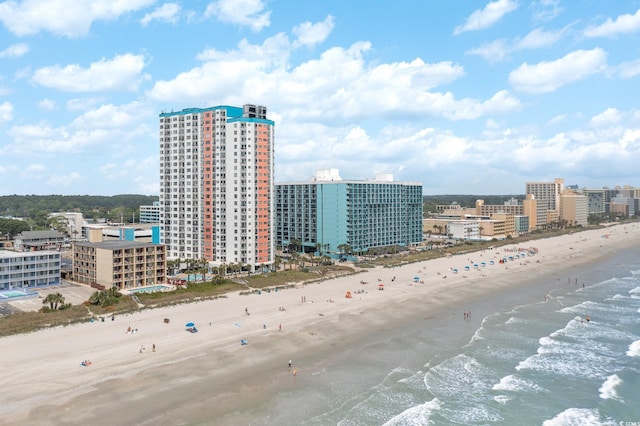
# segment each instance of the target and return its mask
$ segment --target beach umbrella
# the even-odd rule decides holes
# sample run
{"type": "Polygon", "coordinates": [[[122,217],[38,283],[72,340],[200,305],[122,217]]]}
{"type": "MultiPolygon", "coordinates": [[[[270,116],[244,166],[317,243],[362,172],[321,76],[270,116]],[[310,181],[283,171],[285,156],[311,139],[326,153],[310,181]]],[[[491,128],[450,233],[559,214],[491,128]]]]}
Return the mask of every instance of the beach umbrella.
{"type": "Polygon", "coordinates": [[[184,325],[189,328],[191,327],[193,327],[196,325],[192,322],[189,322],[184,325]]]}

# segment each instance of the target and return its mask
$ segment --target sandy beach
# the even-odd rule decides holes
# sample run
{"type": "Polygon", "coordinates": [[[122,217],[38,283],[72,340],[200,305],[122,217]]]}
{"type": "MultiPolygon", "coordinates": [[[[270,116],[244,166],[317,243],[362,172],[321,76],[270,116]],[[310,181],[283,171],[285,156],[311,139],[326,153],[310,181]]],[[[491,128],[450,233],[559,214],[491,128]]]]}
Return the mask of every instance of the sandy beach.
{"type": "Polygon", "coordinates": [[[519,244],[448,257],[392,268],[376,268],[356,274],[283,290],[249,295],[232,294],[216,300],[157,309],[147,309],[130,315],[116,315],[115,319],[49,329],[0,339],[0,375],[3,386],[0,408],[0,424],[198,424],[209,416],[242,419],[242,410],[268,392],[290,385],[295,370],[295,381],[313,381],[309,366],[316,361],[402,321],[428,318],[435,324],[445,324],[453,317],[460,323],[469,310],[469,322],[481,321],[475,307],[489,299],[497,307],[504,289],[517,286],[521,295],[546,300],[548,291],[558,287],[582,285],[576,273],[582,265],[604,259],[612,253],[637,244],[640,228],[637,224],[626,224],[519,244]],[[186,324],[192,322],[198,328],[197,334],[187,331],[186,324]],[[532,246],[538,251],[535,255],[525,255],[532,246]],[[543,287],[532,287],[532,283],[548,282],[543,287]],[[83,360],[91,360],[91,366],[80,366],[83,360]],[[500,264],[500,259],[510,256],[514,259],[500,264]]]}

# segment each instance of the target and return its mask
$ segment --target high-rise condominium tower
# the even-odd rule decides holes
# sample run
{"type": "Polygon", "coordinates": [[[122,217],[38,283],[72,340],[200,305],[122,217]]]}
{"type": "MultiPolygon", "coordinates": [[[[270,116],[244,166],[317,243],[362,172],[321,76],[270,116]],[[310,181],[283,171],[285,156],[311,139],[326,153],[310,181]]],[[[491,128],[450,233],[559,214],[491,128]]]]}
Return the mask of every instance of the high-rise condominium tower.
{"type": "Polygon", "coordinates": [[[162,112],[159,117],[160,161],[160,241],[167,245],[167,257],[171,259],[206,259],[215,265],[232,264],[251,265],[253,271],[272,264],[275,256],[273,195],[274,185],[273,161],[274,157],[274,122],[266,118],[266,107],[245,104],[243,107],[219,106],[207,108],[191,108],[176,112],[162,112]]]}

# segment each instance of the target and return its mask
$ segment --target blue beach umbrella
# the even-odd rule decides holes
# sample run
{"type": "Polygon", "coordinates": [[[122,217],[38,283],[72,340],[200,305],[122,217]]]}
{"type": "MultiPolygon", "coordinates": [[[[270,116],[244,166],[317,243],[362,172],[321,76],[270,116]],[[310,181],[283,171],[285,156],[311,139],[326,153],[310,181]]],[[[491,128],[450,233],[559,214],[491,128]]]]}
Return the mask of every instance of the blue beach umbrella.
{"type": "Polygon", "coordinates": [[[184,325],[187,327],[193,327],[196,325],[192,322],[188,322],[188,323],[184,325]]]}

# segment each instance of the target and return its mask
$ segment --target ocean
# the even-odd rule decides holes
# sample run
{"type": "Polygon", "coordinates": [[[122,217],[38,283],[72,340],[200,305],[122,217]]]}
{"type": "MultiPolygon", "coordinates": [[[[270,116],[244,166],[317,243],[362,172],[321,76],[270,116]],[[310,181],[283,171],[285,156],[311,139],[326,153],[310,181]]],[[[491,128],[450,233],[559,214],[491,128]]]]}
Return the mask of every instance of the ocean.
{"type": "Polygon", "coordinates": [[[491,300],[475,303],[482,317],[464,318],[461,310],[434,322],[422,320],[398,329],[389,329],[312,364],[310,378],[267,398],[265,403],[249,414],[252,424],[344,425],[621,425],[640,424],[640,248],[616,253],[605,261],[572,272],[572,276],[554,277],[556,289],[538,297],[522,297],[527,303],[517,305],[517,293],[506,299],[510,303],[491,313],[491,300]]]}

